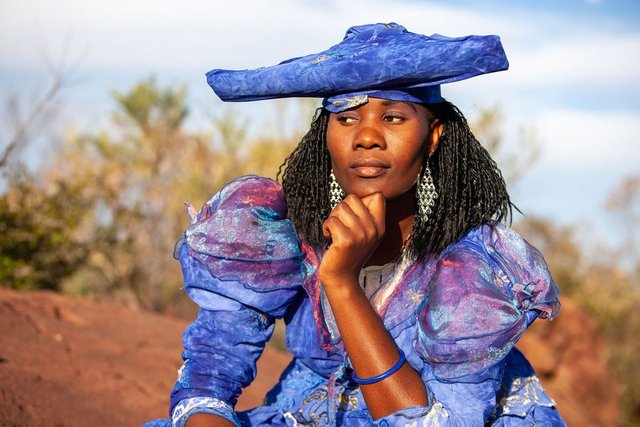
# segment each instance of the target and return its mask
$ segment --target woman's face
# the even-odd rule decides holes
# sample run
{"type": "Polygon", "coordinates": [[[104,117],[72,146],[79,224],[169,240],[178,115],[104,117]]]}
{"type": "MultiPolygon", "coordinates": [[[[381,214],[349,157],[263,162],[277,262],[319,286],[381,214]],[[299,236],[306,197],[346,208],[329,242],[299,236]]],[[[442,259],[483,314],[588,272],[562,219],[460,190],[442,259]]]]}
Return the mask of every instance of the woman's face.
{"type": "Polygon", "coordinates": [[[353,194],[362,197],[378,192],[382,193],[386,200],[392,200],[411,190],[415,184],[422,166],[425,151],[435,149],[440,131],[439,126],[435,126],[436,122],[430,122],[428,110],[423,105],[370,98],[368,103],[354,109],[330,114],[326,139],[334,173],[338,182],[347,194],[353,194]]]}

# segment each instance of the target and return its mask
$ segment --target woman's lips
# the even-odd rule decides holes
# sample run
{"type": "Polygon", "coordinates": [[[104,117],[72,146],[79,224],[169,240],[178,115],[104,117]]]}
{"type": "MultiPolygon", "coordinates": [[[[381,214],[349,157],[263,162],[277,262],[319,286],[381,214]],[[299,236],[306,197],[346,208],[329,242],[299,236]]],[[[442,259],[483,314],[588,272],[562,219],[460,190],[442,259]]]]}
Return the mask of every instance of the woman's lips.
{"type": "Polygon", "coordinates": [[[374,178],[379,176],[385,173],[389,167],[386,163],[380,160],[374,159],[363,159],[355,162],[350,166],[355,175],[362,178],[374,178]]]}

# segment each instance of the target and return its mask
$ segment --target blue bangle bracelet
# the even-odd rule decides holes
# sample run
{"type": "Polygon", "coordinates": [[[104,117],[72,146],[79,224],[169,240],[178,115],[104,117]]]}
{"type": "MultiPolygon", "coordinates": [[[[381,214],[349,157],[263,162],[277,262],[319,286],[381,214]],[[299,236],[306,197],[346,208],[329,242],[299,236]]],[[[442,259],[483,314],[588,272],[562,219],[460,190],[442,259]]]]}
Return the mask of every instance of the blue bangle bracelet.
{"type": "Polygon", "coordinates": [[[366,385],[376,383],[390,376],[400,369],[406,360],[405,353],[398,347],[398,351],[400,355],[399,359],[394,366],[393,366],[387,371],[383,373],[373,377],[367,378],[359,378],[353,370],[351,376],[353,381],[360,385],[366,385]]]}

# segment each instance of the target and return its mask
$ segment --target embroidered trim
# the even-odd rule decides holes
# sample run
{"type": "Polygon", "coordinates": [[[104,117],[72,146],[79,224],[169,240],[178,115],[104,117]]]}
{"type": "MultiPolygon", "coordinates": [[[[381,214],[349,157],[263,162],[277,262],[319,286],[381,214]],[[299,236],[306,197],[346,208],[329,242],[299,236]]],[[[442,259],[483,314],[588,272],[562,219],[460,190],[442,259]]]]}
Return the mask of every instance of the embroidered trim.
{"type": "Polygon", "coordinates": [[[440,419],[449,419],[449,415],[444,406],[439,402],[435,402],[423,421],[423,426],[427,426],[440,427],[440,419]]]}
{"type": "Polygon", "coordinates": [[[359,389],[349,389],[343,388],[339,390],[331,390],[330,386],[326,384],[314,390],[303,399],[302,404],[298,409],[284,412],[283,416],[293,422],[294,427],[298,426],[302,427],[311,426],[315,427],[322,426],[330,426],[335,425],[335,417],[338,412],[345,413],[355,411],[360,403],[359,393],[359,389]]]}
{"type": "Polygon", "coordinates": [[[300,425],[297,420],[291,413],[292,412],[285,412],[283,415],[285,419],[288,419],[292,421],[293,423],[293,427],[299,427],[300,425]]]}
{"type": "MultiPolygon", "coordinates": [[[[556,407],[555,401],[545,394],[539,380],[536,376],[531,376],[524,378],[516,378],[511,385],[506,397],[501,398],[497,404],[496,409],[499,414],[510,414],[522,417],[526,415],[531,404],[547,407],[556,407]]],[[[503,390],[505,393],[507,390],[503,390]]]]}
{"type": "Polygon", "coordinates": [[[335,97],[338,99],[330,99],[329,103],[334,106],[334,108],[340,109],[341,111],[359,106],[364,104],[368,102],[368,95],[353,95],[355,96],[335,97]]]}
{"type": "Polygon", "coordinates": [[[221,412],[221,416],[223,414],[233,413],[233,409],[230,405],[223,401],[215,398],[207,397],[195,397],[182,400],[174,409],[172,416],[172,425],[179,425],[180,419],[195,409],[204,409],[204,408],[221,412]]]}

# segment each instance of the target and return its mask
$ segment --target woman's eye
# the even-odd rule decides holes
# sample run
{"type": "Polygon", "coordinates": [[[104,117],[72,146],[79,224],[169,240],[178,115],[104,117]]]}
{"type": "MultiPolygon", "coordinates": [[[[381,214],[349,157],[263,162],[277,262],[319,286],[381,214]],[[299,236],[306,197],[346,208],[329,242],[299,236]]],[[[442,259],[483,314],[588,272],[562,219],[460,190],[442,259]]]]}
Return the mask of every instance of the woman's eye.
{"type": "Polygon", "coordinates": [[[399,123],[403,121],[405,119],[404,116],[397,114],[386,114],[383,118],[383,119],[385,122],[394,123],[399,123]]]}
{"type": "Polygon", "coordinates": [[[340,115],[336,117],[337,121],[343,124],[351,124],[355,123],[356,119],[355,117],[344,115],[340,115]]]}

